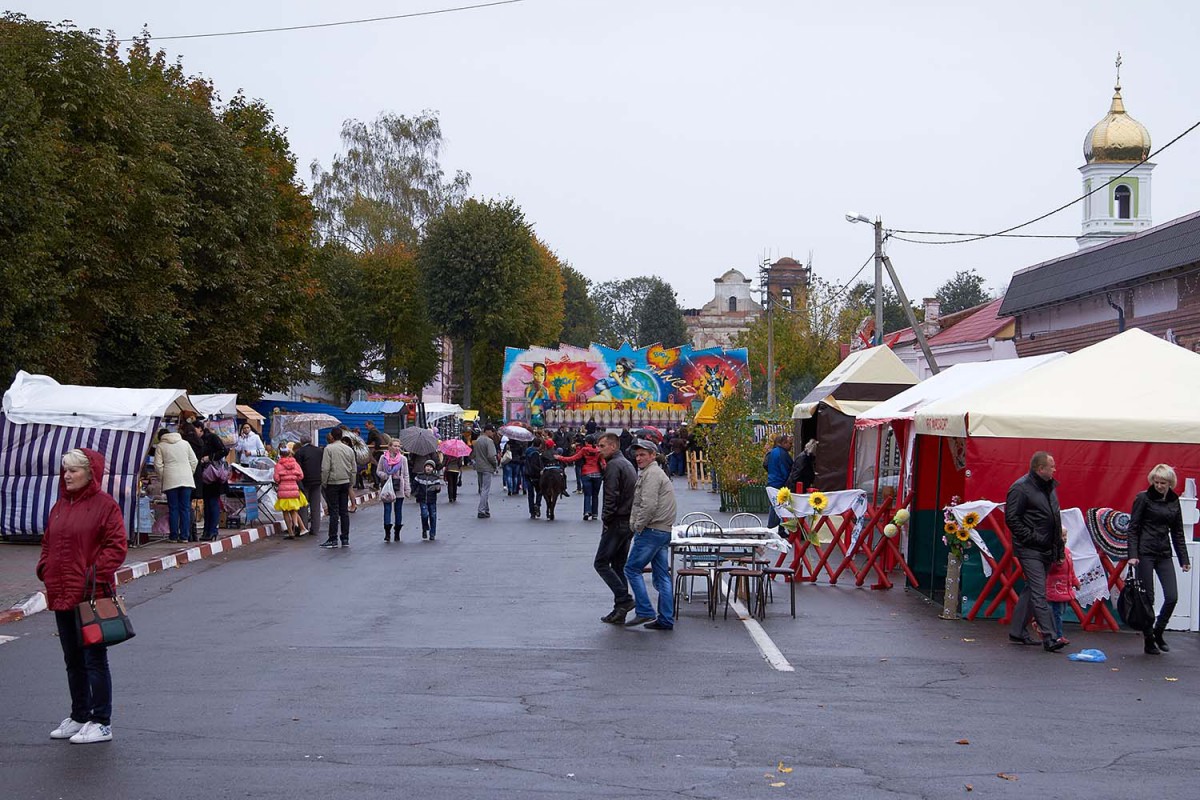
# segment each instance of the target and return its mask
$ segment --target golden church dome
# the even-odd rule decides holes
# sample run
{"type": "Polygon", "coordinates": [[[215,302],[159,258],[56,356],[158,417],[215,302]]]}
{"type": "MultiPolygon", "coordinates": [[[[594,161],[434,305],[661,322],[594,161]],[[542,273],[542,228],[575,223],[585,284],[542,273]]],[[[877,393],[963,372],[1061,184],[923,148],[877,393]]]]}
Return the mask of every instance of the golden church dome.
{"type": "Polygon", "coordinates": [[[1125,112],[1119,82],[1115,88],[1109,113],[1092,128],[1085,137],[1083,151],[1087,163],[1106,162],[1136,163],[1145,159],[1151,151],[1151,137],[1146,127],[1125,112]]]}

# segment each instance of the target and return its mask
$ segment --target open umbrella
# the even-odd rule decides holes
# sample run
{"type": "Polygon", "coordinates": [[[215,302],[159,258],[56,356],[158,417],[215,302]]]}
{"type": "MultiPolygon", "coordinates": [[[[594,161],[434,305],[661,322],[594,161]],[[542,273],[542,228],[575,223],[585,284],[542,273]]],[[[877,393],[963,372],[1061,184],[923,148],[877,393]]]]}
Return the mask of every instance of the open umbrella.
{"type": "Polygon", "coordinates": [[[657,444],[662,442],[664,437],[660,429],[652,425],[648,425],[634,431],[634,435],[641,438],[652,440],[657,444]]]}
{"type": "Polygon", "coordinates": [[[472,448],[460,439],[450,439],[441,442],[439,446],[440,451],[445,454],[452,457],[464,457],[472,454],[472,448]]]}
{"type": "Polygon", "coordinates": [[[502,436],[506,436],[510,439],[523,442],[531,441],[535,438],[533,432],[521,425],[517,424],[509,424],[500,427],[497,432],[502,436]]]}
{"type": "Polygon", "coordinates": [[[436,434],[427,428],[419,427],[409,427],[401,430],[396,438],[399,440],[403,449],[418,456],[434,454],[438,449],[438,438],[436,434]]]}

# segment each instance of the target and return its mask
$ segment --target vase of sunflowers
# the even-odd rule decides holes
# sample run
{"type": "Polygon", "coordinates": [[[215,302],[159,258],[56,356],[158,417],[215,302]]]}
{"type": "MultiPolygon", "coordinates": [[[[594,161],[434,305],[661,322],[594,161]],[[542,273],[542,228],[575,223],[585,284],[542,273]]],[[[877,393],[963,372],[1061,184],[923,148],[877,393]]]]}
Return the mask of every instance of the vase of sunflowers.
{"type": "Polygon", "coordinates": [[[947,564],[943,608],[940,617],[944,619],[961,619],[961,572],[966,550],[972,546],[972,534],[980,519],[979,513],[973,511],[963,515],[961,520],[953,513],[953,508],[959,504],[959,498],[953,497],[949,506],[944,508],[944,534],[942,539],[949,549],[947,564]]]}
{"type": "Polygon", "coordinates": [[[787,517],[781,516],[781,525],[787,532],[789,537],[800,528],[800,517],[806,517],[809,523],[804,532],[806,540],[815,547],[820,545],[816,522],[821,515],[828,507],[830,498],[818,490],[806,495],[795,495],[786,487],[778,490],[775,500],[777,506],[790,512],[787,517]]]}

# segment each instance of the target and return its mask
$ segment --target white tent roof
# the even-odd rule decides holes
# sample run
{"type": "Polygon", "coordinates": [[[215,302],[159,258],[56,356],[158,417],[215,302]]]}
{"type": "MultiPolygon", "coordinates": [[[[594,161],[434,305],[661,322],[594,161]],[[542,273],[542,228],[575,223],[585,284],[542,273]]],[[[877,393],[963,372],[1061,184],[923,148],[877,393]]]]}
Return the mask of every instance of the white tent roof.
{"type": "Polygon", "coordinates": [[[935,375],[879,404],[857,417],[855,424],[859,427],[870,427],[901,419],[912,420],[918,412],[933,403],[962,395],[984,387],[1003,383],[1024,372],[1065,356],[1066,352],[1057,352],[1040,356],[984,362],[975,362],[953,365],[935,375]]]}
{"type": "Polygon", "coordinates": [[[915,417],[918,432],[944,435],[1098,441],[1200,443],[1200,355],[1135,328],[1022,374],[1003,385],[993,385],[925,407],[915,417]],[[965,431],[953,432],[951,424],[966,417],[965,431]]]}
{"type": "Polygon", "coordinates": [[[42,424],[78,428],[90,428],[149,432],[155,418],[195,409],[185,391],[180,389],[142,389],[64,385],[47,376],[19,371],[12,385],[3,396],[3,411],[9,421],[16,424],[42,424]]]}
{"type": "Polygon", "coordinates": [[[437,402],[428,402],[424,403],[427,422],[431,424],[447,416],[456,415],[461,415],[464,410],[461,405],[437,402]]]}
{"type": "Polygon", "coordinates": [[[198,412],[206,417],[217,415],[234,418],[237,414],[237,394],[190,394],[189,398],[198,412]]]}
{"type": "Polygon", "coordinates": [[[916,384],[918,379],[889,347],[878,346],[853,353],[845,359],[793,408],[792,419],[804,419],[813,416],[817,405],[823,402],[851,416],[861,414],[878,404],[879,400],[869,400],[855,395],[854,386],[865,384],[875,385],[886,384],[909,386],[916,384]],[[838,391],[842,386],[845,396],[840,396],[838,391]]]}

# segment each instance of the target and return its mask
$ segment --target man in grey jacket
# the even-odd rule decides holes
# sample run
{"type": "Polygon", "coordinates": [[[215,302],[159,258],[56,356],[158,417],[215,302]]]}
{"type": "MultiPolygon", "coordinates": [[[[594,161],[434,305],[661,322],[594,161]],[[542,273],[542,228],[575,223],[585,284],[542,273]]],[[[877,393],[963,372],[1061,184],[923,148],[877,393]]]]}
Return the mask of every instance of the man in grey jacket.
{"type": "Polygon", "coordinates": [[[624,571],[636,602],[635,617],[624,624],[628,626],[642,625],[653,630],[671,631],[674,623],[673,593],[669,567],[671,530],[676,520],[676,501],[672,483],[657,462],[658,447],[650,441],[636,440],[632,446],[639,471],[630,522],[634,537],[624,571]],[[652,564],[652,577],[658,596],[657,617],[650,604],[642,572],[647,563],[652,564]]]}
{"type": "Polygon", "coordinates": [[[350,487],[357,473],[357,460],[353,448],[343,441],[343,430],[335,426],[329,434],[329,444],[324,448],[321,467],[321,483],[325,492],[329,518],[329,530],[328,539],[319,546],[328,550],[338,547],[339,527],[342,547],[349,548],[349,499],[350,487]]]}
{"type": "Polygon", "coordinates": [[[477,474],[479,493],[479,500],[477,518],[481,519],[490,518],[489,496],[492,479],[499,466],[496,447],[491,435],[495,430],[495,425],[488,425],[485,429],[485,433],[474,441],[472,452],[473,466],[477,474]]]}
{"type": "Polygon", "coordinates": [[[605,432],[597,442],[597,448],[605,463],[603,483],[603,500],[601,512],[602,530],[594,561],[594,568],[614,595],[614,609],[601,619],[605,623],[623,625],[627,615],[635,606],[624,571],[632,537],[630,525],[637,475],[633,465],[621,454],[618,435],[605,432]]]}

